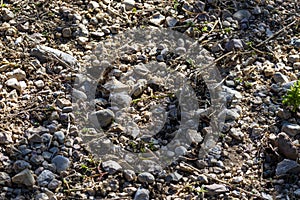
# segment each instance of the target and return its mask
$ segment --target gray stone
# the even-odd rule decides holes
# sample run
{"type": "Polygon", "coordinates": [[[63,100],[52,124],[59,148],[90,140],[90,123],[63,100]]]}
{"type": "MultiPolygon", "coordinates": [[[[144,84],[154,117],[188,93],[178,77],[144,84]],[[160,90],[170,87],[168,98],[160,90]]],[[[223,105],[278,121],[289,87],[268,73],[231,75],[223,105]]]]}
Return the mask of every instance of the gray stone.
{"type": "Polygon", "coordinates": [[[155,13],[157,14],[154,14],[150,20],[150,22],[156,25],[156,26],[160,26],[165,19],[165,16],[164,16],[159,13],[155,13]]]}
{"type": "Polygon", "coordinates": [[[59,173],[68,169],[70,165],[70,163],[69,159],[63,156],[59,155],[58,155],[54,157],[51,162],[56,166],[56,171],[59,173]]]}
{"type": "Polygon", "coordinates": [[[293,137],[298,134],[300,133],[300,125],[296,124],[288,123],[290,122],[285,122],[282,127],[281,131],[286,133],[290,136],[293,137]]]}
{"type": "Polygon", "coordinates": [[[56,137],[59,143],[64,143],[65,138],[65,134],[61,131],[58,131],[54,133],[54,137],[56,137]]]}
{"type": "Polygon", "coordinates": [[[45,85],[43,80],[36,80],[38,81],[34,81],[34,85],[38,88],[43,88],[44,86],[45,85]]]}
{"type": "Polygon", "coordinates": [[[290,44],[296,47],[300,47],[300,38],[292,38],[290,43],[292,43],[290,44]]]}
{"type": "Polygon", "coordinates": [[[2,131],[4,132],[0,132],[0,144],[6,144],[13,143],[12,137],[12,133],[8,131],[2,131]]]}
{"type": "Polygon", "coordinates": [[[230,136],[232,136],[234,139],[239,140],[243,140],[244,136],[244,133],[238,128],[231,128],[229,132],[230,136]]]}
{"type": "Polygon", "coordinates": [[[51,171],[47,170],[43,170],[39,176],[38,175],[37,181],[39,186],[47,186],[55,177],[55,176],[51,171]]]}
{"type": "Polygon", "coordinates": [[[243,181],[243,177],[241,176],[236,176],[238,177],[233,177],[232,180],[233,183],[239,183],[243,181]]]}
{"type": "Polygon", "coordinates": [[[287,174],[298,174],[300,171],[300,166],[296,161],[287,159],[285,159],[279,163],[278,164],[276,168],[276,176],[279,176],[287,174]]]}
{"type": "Polygon", "coordinates": [[[197,177],[197,181],[201,182],[199,183],[207,184],[209,182],[207,176],[206,176],[202,174],[197,177]]]}
{"type": "Polygon", "coordinates": [[[296,146],[294,146],[288,135],[283,132],[280,132],[278,136],[278,149],[279,153],[283,154],[286,158],[293,160],[296,160],[298,157],[298,151],[296,146]]]}
{"type": "Polygon", "coordinates": [[[26,78],[26,74],[25,71],[24,71],[19,68],[16,69],[11,72],[6,73],[6,76],[9,78],[15,78],[19,81],[24,80],[26,78]]]}
{"type": "Polygon", "coordinates": [[[134,171],[132,170],[124,170],[123,174],[124,174],[125,179],[128,181],[134,181],[136,179],[136,175],[134,171]]]}
{"type": "Polygon", "coordinates": [[[79,90],[73,89],[72,93],[72,97],[73,97],[77,99],[83,100],[87,100],[87,95],[83,92],[79,90]]]}
{"type": "Polygon", "coordinates": [[[115,116],[113,112],[112,111],[108,109],[106,109],[102,110],[93,112],[89,115],[89,119],[94,125],[98,125],[99,124],[102,128],[106,127],[111,124],[115,116]]]}
{"type": "Polygon", "coordinates": [[[16,78],[12,78],[8,79],[5,83],[6,86],[13,88],[19,91],[21,90],[21,88],[20,84],[16,78]]]}
{"type": "Polygon", "coordinates": [[[2,17],[4,21],[8,21],[14,18],[15,16],[13,12],[6,8],[2,8],[2,17]]]}
{"type": "Polygon", "coordinates": [[[175,152],[176,154],[181,156],[186,154],[187,153],[187,149],[183,146],[180,146],[175,148],[175,152]]]}
{"type": "Polygon", "coordinates": [[[134,199],[135,200],[149,200],[149,194],[150,194],[149,190],[142,188],[138,188],[138,189],[135,194],[134,199]]]}
{"type": "Polygon", "coordinates": [[[132,10],[134,8],[135,4],[135,0],[124,0],[123,3],[125,5],[125,9],[128,11],[132,10]]]}
{"type": "Polygon", "coordinates": [[[89,40],[89,38],[85,37],[78,37],[78,39],[77,39],[79,44],[81,45],[85,45],[89,40]]]}
{"type": "Polygon", "coordinates": [[[225,92],[230,94],[234,96],[234,97],[238,99],[242,99],[243,97],[241,93],[237,91],[226,86],[222,86],[222,88],[225,92]]]}
{"type": "Polygon", "coordinates": [[[254,15],[258,15],[262,13],[262,11],[260,7],[259,6],[255,6],[257,7],[254,7],[253,12],[254,15]]]}
{"type": "Polygon", "coordinates": [[[169,15],[166,19],[167,26],[169,27],[173,27],[177,24],[178,20],[176,18],[172,17],[169,17],[169,15]]]}
{"type": "Polygon", "coordinates": [[[177,172],[176,171],[172,173],[167,176],[166,179],[167,182],[178,182],[183,176],[177,172]]]}
{"type": "Polygon", "coordinates": [[[233,14],[233,18],[239,21],[244,20],[242,19],[247,19],[247,20],[251,17],[251,13],[247,10],[240,10],[238,11],[233,14]]]}
{"type": "Polygon", "coordinates": [[[186,133],[186,137],[189,143],[198,143],[202,141],[203,140],[203,136],[202,138],[201,133],[196,131],[197,130],[188,129],[186,133]]]}
{"type": "Polygon", "coordinates": [[[38,134],[35,133],[35,134],[30,135],[28,139],[30,143],[39,143],[43,142],[43,138],[38,134]]]}
{"type": "Polygon", "coordinates": [[[35,184],[35,180],[33,175],[29,169],[24,169],[24,170],[20,172],[13,177],[12,178],[12,182],[17,184],[21,184],[25,185],[29,187],[33,186],[35,184]]]}
{"type": "Polygon", "coordinates": [[[48,187],[50,190],[54,190],[58,188],[62,183],[62,182],[56,179],[53,179],[53,181],[52,179],[48,185],[48,187]]]}
{"type": "Polygon", "coordinates": [[[273,76],[274,81],[277,83],[281,83],[282,84],[290,82],[289,81],[288,77],[284,75],[280,72],[275,72],[275,74],[273,76]]]}
{"type": "Polygon", "coordinates": [[[211,185],[205,185],[204,187],[208,190],[209,194],[215,194],[224,193],[229,191],[227,187],[225,185],[221,184],[213,184],[211,185]]]}
{"type": "Polygon", "coordinates": [[[5,172],[0,172],[0,185],[8,185],[6,184],[10,185],[11,183],[11,179],[9,175],[10,174],[8,174],[5,172]]]}
{"type": "Polygon", "coordinates": [[[245,43],[240,39],[233,39],[231,40],[225,44],[225,49],[228,51],[236,50],[240,50],[244,49],[245,43]]]}
{"type": "Polygon", "coordinates": [[[112,160],[108,160],[110,161],[106,161],[102,163],[102,168],[107,172],[110,174],[115,174],[117,172],[122,170],[122,167],[116,162],[112,160]]]}
{"type": "Polygon", "coordinates": [[[57,99],[55,103],[59,108],[63,108],[69,106],[73,105],[72,104],[70,100],[66,99],[57,99]]]}
{"type": "Polygon", "coordinates": [[[88,9],[95,9],[100,7],[98,6],[100,6],[98,2],[94,1],[90,1],[87,6],[88,9]]]}
{"type": "Polygon", "coordinates": [[[31,163],[36,164],[34,165],[39,165],[44,161],[44,157],[40,155],[32,155],[30,159],[31,163]]]}
{"type": "Polygon", "coordinates": [[[294,195],[297,197],[300,197],[300,188],[294,191],[294,195]]]}
{"type": "Polygon", "coordinates": [[[138,180],[143,183],[153,183],[155,180],[155,178],[151,173],[147,172],[142,172],[144,173],[140,173],[138,176],[138,180]]]}
{"type": "Polygon", "coordinates": [[[226,122],[230,121],[234,121],[240,118],[240,114],[235,111],[231,109],[224,109],[224,110],[220,112],[219,117],[223,119],[225,119],[226,122]]]}
{"type": "Polygon", "coordinates": [[[50,199],[48,195],[45,193],[40,193],[35,196],[35,200],[49,200],[50,199]]]}
{"type": "Polygon", "coordinates": [[[278,117],[282,118],[283,119],[287,120],[291,117],[291,113],[287,110],[279,108],[277,113],[278,117]]]}

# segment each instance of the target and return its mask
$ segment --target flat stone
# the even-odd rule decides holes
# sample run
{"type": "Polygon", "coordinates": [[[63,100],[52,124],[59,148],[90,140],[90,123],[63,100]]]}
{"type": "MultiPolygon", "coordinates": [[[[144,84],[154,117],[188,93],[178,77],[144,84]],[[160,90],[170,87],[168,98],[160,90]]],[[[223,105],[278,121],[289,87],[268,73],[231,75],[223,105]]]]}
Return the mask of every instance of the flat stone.
{"type": "Polygon", "coordinates": [[[6,8],[2,8],[2,17],[4,21],[8,21],[14,18],[15,18],[15,16],[13,12],[6,8]]]}
{"type": "Polygon", "coordinates": [[[200,132],[198,132],[195,130],[193,130],[189,129],[188,131],[187,129],[186,136],[186,137],[189,143],[198,143],[202,141],[203,139],[203,137],[202,137],[200,132]]]}
{"type": "Polygon", "coordinates": [[[300,189],[298,189],[294,191],[294,194],[296,197],[300,197],[300,189]]]}
{"type": "Polygon", "coordinates": [[[240,50],[244,49],[245,43],[240,39],[233,39],[231,40],[225,44],[225,49],[228,51],[236,50],[240,50]]]}
{"type": "Polygon", "coordinates": [[[66,99],[57,99],[55,103],[59,108],[63,108],[69,106],[73,105],[72,104],[70,100],[66,99]]]}
{"type": "Polygon", "coordinates": [[[138,188],[138,189],[135,194],[134,199],[135,200],[149,200],[150,197],[149,196],[150,193],[149,190],[142,188],[138,188]]]}
{"type": "Polygon", "coordinates": [[[167,182],[177,182],[182,179],[183,176],[177,172],[176,171],[170,174],[165,178],[167,182]]]}
{"type": "Polygon", "coordinates": [[[154,14],[150,20],[150,22],[158,26],[160,26],[165,19],[165,16],[164,16],[159,13],[155,14],[154,14]]]}
{"type": "Polygon", "coordinates": [[[55,177],[55,176],[51,171],[47,170],[43,170],[39,176],[38,175],[37,181],[39,186],[47,186],[55,177]]]}
{"type": "Polygon", "coordinates": [[[278,136],[278,149],[279,153],[283,154],[286,158],[293,160],[296,160],[298,157],[298,151],[296,146],[294,146],[288,135],[283,132],[280,132],[278,136]]]}
{"type": "Polygon", "coordinates": [[[135,4],[135,0],[124,0],[123,3],[125,5],[125,9],[128,11],[130,11],[134,8],[135,4]]]}
{"type": "Polygon", "coordinates": [[[21,90],[21,87],[17,79],[15,78],[12,78],[8,79],[5,83],[6,86],[13,88],[19,91],[21,90]]]}
{"type": "Polygon", "coordinates": [[[288,174],[298,174],[300,171],[300,166],[296,161],[288,159],[285,159],[279,163],[278,164],[276,168],[276,176],[278,176],[288,174]]]}
{"type": "Polygon", "coordinates": [[[183,146],[179,146],[175,148],[175,152],[176,154],[181,156],[186,154],[187,153],[187,149],[183,146]]]}
{"type": "Polygon", "coordinates": [[[50,190],[54,190],[58,188],[62,183],[62,182],[56,179],[53,179],[53,181],[52,179],[48,185],[48,187],[50,190]]]}
{"type": "Polygon", "coordinates": [[[61,131],[58,131],[54,133],[54,137],[56,137],[58,139],[59,143],[64,143],[65,138],[65,134],[61,131]]]}
{"type": "Polygon", "coordinates": [[[25,185],[29,187],[34,185],[35,184],[35,180],[33,175],[29,169],[24,169],[24,170],[20,172],[13,177],[12,178],[12,182],[17,184],[21,184],[25,185]]]}
{"type": "Polygon", "coordinates": [[[300,133],[300,125],[296,124],[288,123],[290,122],[285,122],[282,127],[281,131],[286,133],[290,136],[293,137],[298,134],[300,133]]]}
{"type": "Polygon", "coordinates": [[[7,77],[10,78],[15,78],[19,81],[24,80],[26,78],[26,74],[25,71],[24,71],[19,68],[16,69],[11,72],[6,73],[7,77]]]}
{"type": "Polygon", "coordinates": [[[10,174],[8,174],[5,172],[0,172],[0,185],[8,185],[6,184],[10,185],[11,183],[11,179],[9,175],[10,174]]]}
{"type": "Polygon", "coordinates": [[[89,119],[94,125],[98,125],[99,124],[102,128],[106,127],[111,124],[115,116],[113,112],[112,111],[108,109],[103,109],[105,110],[101,110],[94,112],[92,112],[89,117],[89,119]]]}
{"type": "Polygon", "coordinates": [[[229,132],[230,136],[232,136],[234,139],[239,140],[243,140],[244,136],[244,133],[238,128],[233,128],[235,127],[231,128],[229,132]]]}
{"type": "Polygon", "coordinates": [[[240,118],[240,114],[235,111],[236,110],[228,109],[224,109],[224,110],[220,112],[219,117],[223,119],[225,119],[226,122],[230,121],[234,121],[240,118]]]}
{"type": "Polygon", "coordinates": [[[208,191],[210,194],[215,194],[224,193],[229,191],[227,187],[225,185],[221,184],[213,184],[211,185],[205,185],[205,187],[208,191]]]}
{"type": "Polygon", "coordinates": [[[117,172],[122,170],[122,167],[116,162],[112,160],[108,160],[110,161],[106,161],[102,163],[102,168],[107,172],[110,174],[115,174],[117,172]]]}
{"type": "Polygon", "coordinates": [[[177,24],[178,20],[176,18],[172,17],[168,17],[170,16],[166,17],[166,22],[168,27],[173,27],[177,24]]]}
{"type": "Polygon", "coordinates": [[[282,84],[290,82],[289,81],[288,77],[284,75],[280,72],[276,72],[275,74],[274,72],[273,78],[276,83],[281,83],[282,84]]]}
{"type": "Polygon", "coordinates": [[[83,92],[79,90],[73,88],[72,93],[72,99],[74,96],[75,99],[86,100],[87,100],[87,95],[83,92]]]}
{"type": "Polygon", "coordinates": [[[45,193],[40,193],[34,196],[36,197],[33,199],[38,200],[49,200],[50,199],[48,195],[45,193]]]}
{"type": "Polygon", "coordinates": [[[247,10],[240,10],[238,11],[233,14],[233,18],[239,21],[244,20],[242,19],[247,19],[247,20],[251,17],[251,13],[247,10]]]}
{"type": "Polygon", "coordinates": [[[155,180],[154,176],[150,173],[148,172],[142,172],[144,173],[140,173],[138,176],[138,180],[143,183],[153,183],[155,180]]]}
{"type": "Polygon", "coordinates": [[[43,142],[43,141],[42,137],[38,134],[35,133],[35,134],[30,135],[28,139],[30,143],[39,143],[43,142]]]}
{"type": "Polygon", "coordinates": [[[0,144],[6,144],[13,143],[12,137],[12,133],[8,131],[2,131],[4,132],[0,132],[0,144]]]}
{"type": "Polygon", "coordinates": [[[38,81],[34,81],[34,85],[38,88],[43,88],[45,84],[43,80],[36,80],[38,81]]]}
{"type": "Polygon", "coordinates": [[[59,155],[58,155],[54,157],[51,162],[56,166],[56,171],[59,173],[68,169],[70,165],[70,163],[69,159],[63,156],[59,155]]]}

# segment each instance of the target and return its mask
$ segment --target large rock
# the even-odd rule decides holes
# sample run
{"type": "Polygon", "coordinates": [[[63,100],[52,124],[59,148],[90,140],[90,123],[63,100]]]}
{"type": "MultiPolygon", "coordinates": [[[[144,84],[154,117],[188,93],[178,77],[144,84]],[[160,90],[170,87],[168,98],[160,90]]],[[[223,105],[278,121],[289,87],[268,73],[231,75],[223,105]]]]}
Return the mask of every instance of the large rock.
{"type": "Polygon", "coordinates": [[[106,161],[102,163],[102,168],[107,172],[110,174],[115,174],[117,172],[122,170],[122,167],[116,162],[112,160],[108,160],[110,161],[106,161]]]}
{"type": "Polygon", "coordinates": [[[112,111],[108,109],[103,109],[105,110],[101,110],[93,112],[89,115],[89,119],[93,124],[97,126],[99,124],[102,128],[106,127],[111,124],[115,116],[113,112],[114,111],[112,111]]]}
{"type": "Polygon", "coordinates": [[[12,182],[17,184],[21,184],[25,185],[29,187],[34,185],[35,184],[35,180],[33,175],[29,169],[24,169],[24,170],[17,174],[13,177],[12,178],[12,182]]]}
{"type": "Polygon", "coordinates": [[[278,151],[287,158],[292,160],[296,160],[298,157],[298,151],[296,146],[294,146],[288,135],[283,132],[281,132],[278,136],[278,151]]]}
{"type": "Polygon", "coordinates": [[[69,159],[63,156],[59,155],[55,156],[52,160],[52,162],[56,167],[56,171],[59,173],[68,169],[70,165],[70,163],[69,159]]]}
{"type": "Polygon", "coordinates": [[[134,197],[134,200],[149,200],[149,192],[150,194],[149,190],[142,188],[138,188],[138,189],[134,197]]]}
{"type": "Polygon", "coordinates": [[[285,159],[279,163],[278,164],[276,170],[276,176],[278,176],[288,174],[298,174],[300,171],[300,166],[296,161],[288,159],[285,159]]]}
{"type": "Polygon", "coordinates": [[[292,124],[292,123],[287,122],[283,124],[281,131],[287,133],[289,136],[293,137],[298,134],[300,133],[300,125],[296,124],[292,124]]]}

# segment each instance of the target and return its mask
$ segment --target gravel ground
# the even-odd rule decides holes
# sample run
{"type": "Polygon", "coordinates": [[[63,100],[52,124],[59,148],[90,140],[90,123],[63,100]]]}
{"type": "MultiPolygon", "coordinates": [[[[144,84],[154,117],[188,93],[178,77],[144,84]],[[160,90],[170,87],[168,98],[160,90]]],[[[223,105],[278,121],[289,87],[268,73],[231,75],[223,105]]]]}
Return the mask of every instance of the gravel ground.
{"type": "Polygon", "coordinates": [[[295,0],[202,1],[174,0],[165,1],[119,0],[87,1],[7,0],[1,5],[0,30],[0,108],[1,129],[0,134],[0,199],[133,199],[137,200],[158,199],[300,199],[299,161],[300,109],[293,110],[282,103],[283,97],[300,76],[300,17],[299,2],[295,0]],[[181,56],[182,52],[203,55],[199,60],[181,56]],[[183,135],[189,144],[185,144],[177,135],[183,135]],[[190,98],[178,97],[178,91],[183,93],[190,98]],[[167,110],[165,115],[160,109],[161,104],[167,110]],[[215,143],[209,147],[210,136],[215,143]],[[182,88],[186,80],[190,87],[182,88]],[[196,41],[198,50],[191,43],[196,41]]]}

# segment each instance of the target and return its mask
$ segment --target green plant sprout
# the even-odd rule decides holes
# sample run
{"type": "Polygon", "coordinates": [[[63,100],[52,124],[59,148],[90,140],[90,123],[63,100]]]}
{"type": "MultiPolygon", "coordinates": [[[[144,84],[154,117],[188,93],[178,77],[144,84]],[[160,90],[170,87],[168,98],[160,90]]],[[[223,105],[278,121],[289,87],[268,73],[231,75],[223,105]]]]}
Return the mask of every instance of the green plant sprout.
{"type": "Polygon", "coordinates": [[[175,8],[173,9],[177,11],[179,4],[180,3],[176,0],[173,1],[174,5],[173,8],[175,8]]]}
{"type": "Polygon", "coordinates": [[[286,105],[291,108],[291,109],[294,113],[299,108],[300,104],[300,80],[299,80],[294,83],[294,84],[287,92],[287,93],[283,98],[282,103],[286,105]]]}

